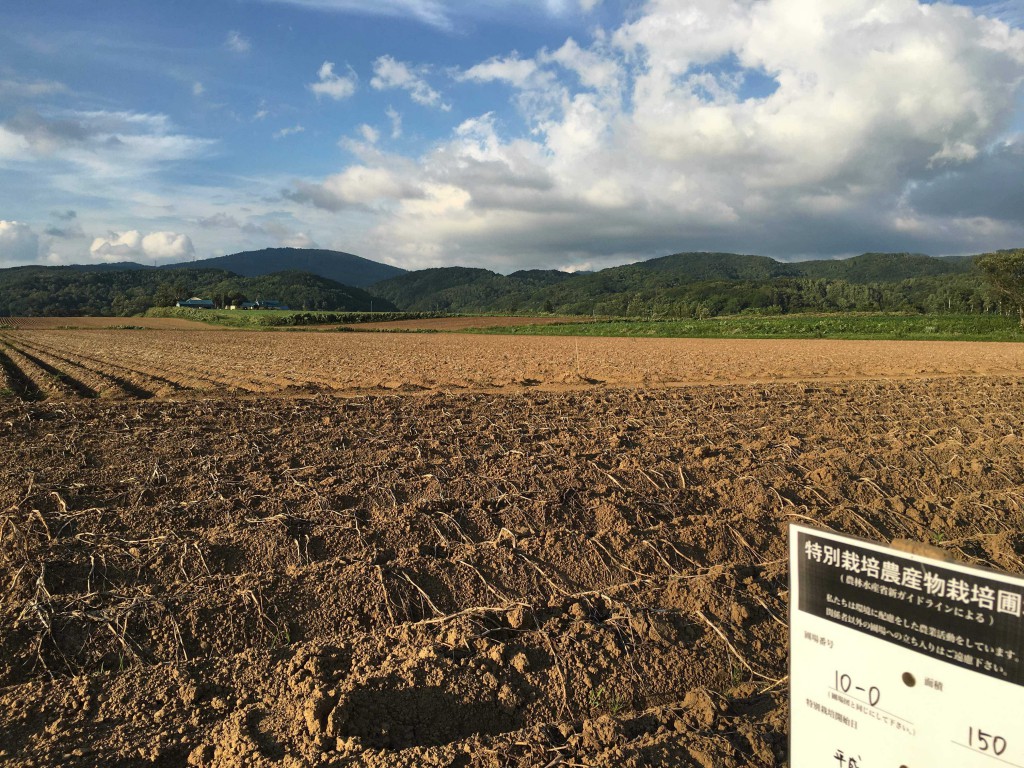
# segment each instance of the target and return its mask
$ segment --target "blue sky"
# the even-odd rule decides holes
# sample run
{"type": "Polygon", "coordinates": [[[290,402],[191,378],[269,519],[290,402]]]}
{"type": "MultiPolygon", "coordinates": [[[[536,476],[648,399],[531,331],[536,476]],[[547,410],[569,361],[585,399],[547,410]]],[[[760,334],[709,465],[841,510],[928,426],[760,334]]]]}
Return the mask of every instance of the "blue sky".
{"type": "Polygon", "coordinates": [[[440,0],[213,0],[170,3],[43,1],[7,4],[0,27],[0,266],[131,260],[158,264],[277,245],[336,248],[408,268],[461,264],[510,271],[521,268],[595,268],[685,250],[730,250],[791,259],[901,249],[947,255],[1024,245],[1024,0],[953,5],[912,0],[818,0],[535,0],[459,2],[440,0]]]}

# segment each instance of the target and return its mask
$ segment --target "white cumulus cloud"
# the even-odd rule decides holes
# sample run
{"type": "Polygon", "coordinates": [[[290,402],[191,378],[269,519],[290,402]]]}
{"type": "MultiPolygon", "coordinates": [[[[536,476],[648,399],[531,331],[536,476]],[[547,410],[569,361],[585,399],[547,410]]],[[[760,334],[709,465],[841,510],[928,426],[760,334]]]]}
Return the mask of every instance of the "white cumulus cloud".
{"type": "Polygon", "coordinates": [[[358,129],[365,142],[369,144],[375,144],[379,141],[380,135],[379,131],[372,126],[365,124],[361,124],[358,129]]]}
{"type": "Polygon", "coordinates": [[[406,90],[413,101],[424,106],[437,107],[447,112],[452,106],[443,102],[441,94],[430,86],[425,79],[423,69],[414,67],[407,63],[399,61],[387,55],[376,58],[374,65],[374,75],[370,83],[373,88],[377,90],[399,89],[406,90]]]}
{"type": "Polygon", "coordinates": [[[326,60],[318,71],[318,77],[317,81],[307,86],[317,97],[325,96],[335,100],[342,100],[351,96],[355,93],[357,85],[357,77],[350,67],[348,76],[340,76],[334,72],[334,63],[326,60]]]}
{"type": "Polygon", "coordinates": [[[90,253],[97,260],[112,262],[124,261],[141,258],[151,261],[176,262],[191,258],[195,252],[191,239],[187,235],[165,231],[155,232],[145,235],[137,230],[131,230],[121,233],[110,232],[108,236],[95,238],[90,247],[90,253]]]}
{"type": "MultiPolygon", "coordinates": [[[[379,248],[421,266],[458,261],[464,253],[499,268],[622,261],[682,250],[735,250],[780,255],[846,254],[863,250],[921,250],[941,253],[979,251],[1024,236],[1024,219],[1000,189],[956,206],[957,192],[984,189],[975,179],[1005,178],[1005,158],[1017,158],[1024,78],[1024,32],[960,6],[901,0],[759,0],[648,0],[617,29],[596,34],[589,43],[573,40],[527,57],[514,52],[488,59],[454,76],[463,82],[505,82],[528,131],[485,114],[466,121],[421,158],[407,158],[380,152],[320,181],[304,180],[294,197],[332,211],[374,197],[379,248]],[[941,210],[968,209],[972,216],[941,219],[941,210]],[[384,184],[400,168],[400,184],[384,184]],[[998,152],[1003,164],[988,162],[998,152]]],[[[382,56],[373,86],[414,89],[419,70],[382,56]]]]}
{"type": "Polygon", "coordinates": [[[170,232],[154,232],[142,238],[142,250],[147,257],[158,260],[171,261],[177,261],[192,257],[194,253],[194,248],[191,240],[187,235],[170,232]]]}
{"type": "Polygon", "coordinates": [[[413,169],[406,167],[399,170],[400,162],[396,162],[394,167],[371,167],[363,165],[354,165],[320,183],[314,184],[299,182],[295,191],[288,194],[291,198],[301,202],[309,202],[320,208],[331,211],[338,211],[348,208],[364,208],[382,204],[391,200],[409,200],[422,198],[422,190],[406,180],[413,169]]]}
{"type": "Polygon", "coordinates": [[[497,56],[475,65],[469,68],[458,77],[459,79],[483,83],[496,81],[504,82],[520,88],[525,87],[539,70],[538,63],[532,59],[521,59],[516,52],[507,57],[497,56]]]}

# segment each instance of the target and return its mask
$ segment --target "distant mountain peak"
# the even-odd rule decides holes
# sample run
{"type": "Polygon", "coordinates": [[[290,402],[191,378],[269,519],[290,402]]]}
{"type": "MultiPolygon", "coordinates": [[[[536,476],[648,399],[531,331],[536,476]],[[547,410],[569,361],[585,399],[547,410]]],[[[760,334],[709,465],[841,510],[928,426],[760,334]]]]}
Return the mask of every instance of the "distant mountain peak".
{"type": "Polygon", "coordinates": [[[299,271],[311,273],[350,286],[364,288],[379,282],[405,274],[406,270],[344,252],[322,249],[308,249],[281,247],[241,252],[192,262],[166,265],[162,268],[223,269],[249,278],[287,271],[299,271]]]}

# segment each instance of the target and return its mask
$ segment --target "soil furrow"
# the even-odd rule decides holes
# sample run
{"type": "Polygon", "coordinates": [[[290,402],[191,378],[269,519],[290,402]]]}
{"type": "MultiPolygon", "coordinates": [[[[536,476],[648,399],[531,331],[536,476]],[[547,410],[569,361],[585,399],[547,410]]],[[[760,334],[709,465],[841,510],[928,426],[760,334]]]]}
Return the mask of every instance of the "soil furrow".
{"type": "Polygon", "coordinates": [[[66,355],[56,354],[44,346],[20,341],[17,346],[24,353],[30,353],[40,364],[44,364],[53,370],[64,371],[66,376],[71,376],[85,388],[82,396],[139,397],[138,390],[130,389],[100,372],[92,369],[80,361],[66,355]],[[86,394],[90,390],[92,395],[86,394]]]}
{"type": "MultiPolygon", "coordinates": [[[[108,359],[91,355],[77,345],[64,345],[56,347],[36,340],[36,348],[44,350],[51,356],[85,367],[108,380],[116,387],[123,389],[139,399],[146,399],[152,396],[163,396],[182,393],[192,388],[181,376],[173,372],[169,374],[170,378],[163,376],[158,372],[112,361],[108,359]],[[57,349],[74,356],[73,360],[59,353],[57,349]]],[[[206,382],[212,386],[215,382],[206,382]]]]}
{"type": "Polygon", "coordinates": [[[4,352],[0,350],[0,389],[5,397],[18,397],[24,400],[31,400],[40,399],[44,396],[34,384],[15,364],[4,352]]]}
{"type": "Polygon", "coordinates": [[[32,389],[41,396],[62,399],[78,399],[82,396],[77,388],[67,381],[62,373],[40,363],[30,356],[25,354],[8,342],[3,342],[5,346],[4,353],[9,361],[20,371],[24,381],[30,383],[32,389]]]}
{"type": "Polygon", "coordinates": [[[159,381],[165,391],[168,387],[176,392],[193,389],[210,389],[223,388],[213,379],[191,372],[187,364],[174,368],[166,368],[166,355],[156,354],[144,347],[126,347],[119,349],[116,353],[100,357],[88,354],[88,346],[69,344],[62,347],[81,359],[96,363],[124,372],[129,378],[141,377],[143,387],[149,389],[147,382],[159,381]]]}
{"type": "Polygon", "coordinates": [[[1017,375],[1024,370],[1024,351],[1019,344],[994,343],[968,345],[954,342],[885,342],[773,340],[634,339],[479,337],[445,334],[358,334],[159,331],[51,331],[18,331],[84,353],[87,348],[105,359],[177,373],[198,388],[206,378],[212,388],[231,387],[260,394],[297,386],[350,392],[375,388],[403,391],[461,388],[519,390],[535,386],[555,390],[599,386],[688,387],[704,383],[815,382],[815,386],[887,379],[910,382],[931,377],[1017,375]]]}
{"type": "Polygon", "coordinates": [[[137,392],[138,399],[146,399],[151,396],[162,396],[186,392],[190,387],[152,371],[110,361],[101,357],[90,356],[83,353],[76,353],[76,359],[95,367],[97,371],[118,385],[132,392],[137,392]]]}

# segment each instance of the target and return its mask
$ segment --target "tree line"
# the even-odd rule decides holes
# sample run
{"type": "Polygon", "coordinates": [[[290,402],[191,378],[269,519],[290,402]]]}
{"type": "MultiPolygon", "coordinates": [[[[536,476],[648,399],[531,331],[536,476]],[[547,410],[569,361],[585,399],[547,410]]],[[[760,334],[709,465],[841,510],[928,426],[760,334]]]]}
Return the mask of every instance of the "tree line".
{"type": "Polygon", "coordinates": [[[82,267],[23,267],[0,270],[0,315],[89,315],[130,316],[195,295],[213,300],[219,308],[247,300],[275,300],[302,311],[394,311],[468,313],[542,313],[628,317],[698,318],[747,313],[780,314],[807,312],[893,312],[1019,315],[1024,324],[1024,248],[966,258],[940,259],[914,254],[868,254],[844,260],[782,264],[766,257],[710,253],[678,254],[591,273],[571,274],[554,270],[530,270],[504,275],[478,268],[448,267],[408,273],[373,285],[368,292],[308,272],[286,271],[258,277],[244,277],[221,269],[169,269],[82,267]]]}
{"type": "Polygon", "coordinates": [[[399,308],[414,311],[445,311],[459,313],[514,312],[637,317],[708,317],[746,313],[783,314],[802,312],[831,312],[1006,313],[1015,311],[1012,301],[994,291],[978,271],[884,282],[859,283],[841,279],[801,277],[762,279],[684,281],[675,279],[653,279],[650,274],[638,279],[563,280],[549,285],[526,285],[504,276],[487,273],[456,285],[446,285],[434,277],[436,287],[408,285],[393,291],[386,283],[371,287],[370,291],[395,303],[399,308]]]}
{"type": "Polygon", "coordinates": [[[162,270],[140,269],[99,270],[70,267],[21,267],[0,271],[0,316],[129,316],[141,314],[153,307],[172,306],[178,301],[193,296],[212,299],[218,307],[226,307],[235,302],[258,299],[279,301],[295,309],[310,311],[344,311],[395,310],[393,304],[362,290],[304,272],[283,272],[257,277],[241,277],[225,270],[185,269],[162,270]]]}

